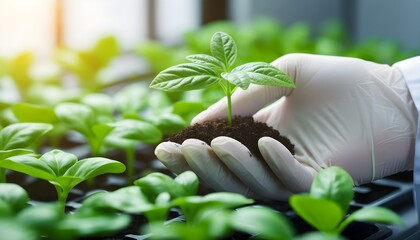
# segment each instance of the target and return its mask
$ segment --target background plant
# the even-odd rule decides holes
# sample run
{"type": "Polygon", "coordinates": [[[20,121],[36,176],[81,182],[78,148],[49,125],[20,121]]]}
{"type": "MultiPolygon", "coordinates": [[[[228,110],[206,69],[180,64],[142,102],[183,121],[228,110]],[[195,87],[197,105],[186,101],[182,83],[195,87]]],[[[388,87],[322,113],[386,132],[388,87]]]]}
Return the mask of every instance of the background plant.
{"type": "Polygon", "coordinates": [[[104,83],[101,80],[100,75],[100,71],[106,68],[114,58],[120,55],[120,47],[115,37],[111,36],[107,36],[98,40],[96,44],[91,49],[85,50],[75,50],[63,47],[57,49],[55,59],[68,71],[76,76],[79,84],[83,89],[95,92],[103,88],[104,83]]]}
{"type": "Polygon", "coordinates": [[[29,203],[28,193],[23,188],[16,184],[1,183],[0,186],[0,227],[1,237],[5,239],[23,240],[44,238],[53,239],[62,239],[66,240],[77,239],[81,237],[94,236],[106,236],[114,233],[124,228],[130,223],[130,219],[128,215],[91,211],[77,212],[70,214],[64,214],[59,204],[53,203],[29,203]]]}
{"type": "Polygon", "coordinates": [[[180,64],[169,68],[159,73],[151,82],[150,87],[163,90],[172,91],[184,91],[205,88],[218,82],[227,97],[228,109],[228,123],[232,124],[232,115],[231,96],[237,88],[247,89],[251,83],[261,85],[294,87],[294,83],[287,75],[277,68],[267,63],[261,62],[256,62],[248,63],[235,67],[235,62],[237,55],[237,47],[232,37],[225,33],[221,32],[216,32],[212,38],[210,44],[211,55],[199,54],[187,56],[187,58],[191,63],[180,64]]]}
{"type": "Polygon", "coordinates": [[[385,208],[372,206],[360,209],[352,213],[345,218],[346,215],[354,195],[353,190],[354,183],[350,175],[344,170],[338,167],[332,166],[319,172],[312,184],[309,194],[298,194],[291,196],[289,200],[291,207],[295,210],[297,214],[313,227],[322,232],[330,234],[339,235],[351,222],[356,221],[381,223],[402,225],[403,223],[399,216],[393,212],[385,208]]]}
{"type": "MultiPolygon", "coordinates": [[[[42,136],[52,129],[52,127],[50,124],[38,123],[16,123],[7,126],[0,130],[0,163],[6,159],[14,156],[33,153],[33,147],[38,145],[38,142],[42,136]]],[[[6,182],[6,170],[0,166],[0,183],[6,182]]]]}
{"type": "Polygon", "coordinates": [[[30,155],[23,155],[10,157],[1,161],[0,162],[0,167],[9,169],[20,172],[38,178],[46,180],[53,184],[57,192],[59,204],[63,210],[70,190],[80,183],[86,180],[105,173],[120,173],[125,171],[125,166],[120,162],[105,158],[95,157],[79,160],[75,155],[58,150],[53,150],[42,155],[39,159],[30,155]]]}

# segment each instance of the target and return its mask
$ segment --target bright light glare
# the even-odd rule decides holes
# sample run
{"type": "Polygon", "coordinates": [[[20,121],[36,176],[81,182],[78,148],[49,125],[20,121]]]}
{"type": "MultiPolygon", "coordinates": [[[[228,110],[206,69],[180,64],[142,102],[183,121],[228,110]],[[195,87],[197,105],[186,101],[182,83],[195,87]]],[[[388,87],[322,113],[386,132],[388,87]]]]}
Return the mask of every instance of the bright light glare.
{"type": "Polygon", "coordinates": [[[8,57],[13,56],[23,51],[32,51],[40,57],[46,57],[53,51],[55,42],[55,0],[0,0],[0,57],[8,57]]]}

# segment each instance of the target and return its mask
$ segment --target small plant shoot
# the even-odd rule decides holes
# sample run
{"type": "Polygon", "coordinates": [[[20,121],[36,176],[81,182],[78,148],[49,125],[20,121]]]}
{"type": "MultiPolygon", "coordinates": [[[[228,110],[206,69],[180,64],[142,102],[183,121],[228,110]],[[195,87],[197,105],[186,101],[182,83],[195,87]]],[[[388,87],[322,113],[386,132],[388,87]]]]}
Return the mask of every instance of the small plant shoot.
{"type": "Polygon", "coordinates": [[[49,181],[56,188],[59,203],[63,210],[69,193],[75,186],[84,181],[102,174],[109,173],[121,173],[125,171],[125,166],[120,162],[105,158],[99,157],[95,157],[79,160],[75,155],[58,150],[52,150],[37,158],[32,155],[24,155],[14,156],[0,161],[0,167],[6,168],[26,174],[35,177],[49,181]]]}
{"type": "Polygon", "coordinates": [[[338,235],[353,221],[368,222],[402,225],[403,223],[399,216],[390,210],[380,207],[373,206],[360,209],[354,212],[345,218],[346,215],[354,195],[353,190],[354,183],[350,175],[344,170],[335,166],[320,171],[313,181],[309,194],[294,194],[289,200],[291,206],[301,218],[321,232],[329,234],[338,235]]]}
{"type": "MultiPolygon", "coordinates": [[[[15,123],[11,124],[0,130],[0,162],[5,159],[9,157],[25,154],[34,153],[31,149],[32,145],[36,144],[40,139],[44,135],[52,129],[52,125],[44,123],[15,123]]],[[[6,173],[5,169],[0,167],[0,183],[6,182],[6,173]]]]}
{"type": "Polygon", "coordinates": [[[296,87],[290,77],[276,67],[264,62],[253,62],[240,65],[235,67],[235,62],[237,55],[237,47],[232,37],[223,32],[216,32],[211,39],[210,45],[211,55],[203,54],[198,54],[187,56],[190,63],[184,63],[170,67],[159,73],[150,84],[151,88],[167,91],[186,91],[205,88],[217,83],[221,86],[227,98],[228,108],[228,123],[232,124],[232,110],[231,97],[235,90],[239,87],[245,90],[252,84],[263,85],[287,87],[296,87]]]}

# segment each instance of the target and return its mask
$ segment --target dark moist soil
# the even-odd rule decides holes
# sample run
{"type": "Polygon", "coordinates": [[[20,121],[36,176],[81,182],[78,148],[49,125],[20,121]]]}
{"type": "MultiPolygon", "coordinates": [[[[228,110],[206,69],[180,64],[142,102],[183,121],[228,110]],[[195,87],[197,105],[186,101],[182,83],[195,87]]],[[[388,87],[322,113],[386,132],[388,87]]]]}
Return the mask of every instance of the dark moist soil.
{"type": "Polygon", "coordinates": [[[258,159],[263,159],[258,147],[258,140],[262,137],[270,137],[275,139],[282,143],[293,155],[294,153],[294,146],[289,139],[283,136],[276,130],[261,122],[257,122],[251,117],[246,117],[234,116],[231,127],[228,123],[226,119],[221,119],[211,120],[193,125],[188,127],[182,131],[167,138],[167,140],[181,144],[185,139],[192,138],[199,139],[210,145],[210,142],[215,138],[219,136],[225,136],[233,138],[245,145],[258,159]]]}

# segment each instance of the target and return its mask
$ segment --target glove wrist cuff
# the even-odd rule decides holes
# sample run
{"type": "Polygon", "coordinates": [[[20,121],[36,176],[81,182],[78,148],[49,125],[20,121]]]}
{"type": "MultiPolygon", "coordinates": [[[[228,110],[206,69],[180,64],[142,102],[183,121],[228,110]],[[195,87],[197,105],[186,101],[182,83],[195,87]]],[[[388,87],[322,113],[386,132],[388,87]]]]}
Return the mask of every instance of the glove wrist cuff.
{"type": "MultiPolygon", "coordinates": [[[[405,79],[410,93],[417,110],[418,116],[420,116],[419,112],[420,110],[420,56],[412,58],[394,64],[394,66],[400,69],[405,79]]],[[[420,219],[420,119],[418,119],[417,124],[417,128],[415,148],[414,159],[414,167],[413,182],[414,188],[415,200],[418,216],[420,219]]]]}

